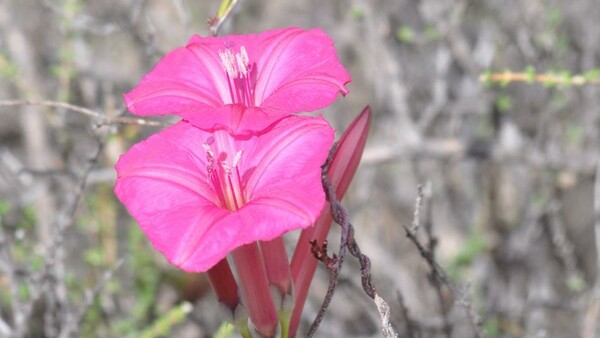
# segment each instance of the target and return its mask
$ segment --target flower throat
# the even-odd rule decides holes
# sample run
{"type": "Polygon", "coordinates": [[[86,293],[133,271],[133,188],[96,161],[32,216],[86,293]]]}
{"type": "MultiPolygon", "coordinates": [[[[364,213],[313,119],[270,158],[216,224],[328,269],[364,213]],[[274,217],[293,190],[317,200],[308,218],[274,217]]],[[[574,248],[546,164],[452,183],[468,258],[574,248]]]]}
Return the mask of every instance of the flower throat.
{"type": "Polygon", "coordinates": [[[255,105],[254,92],[254,88],[256,77],[255,63],[250,64],[248,55],[245,47],[241,46],[238,53],[233,53],[233,42],[229,41],[225,44],[226,50],[219,50],[219,56],[227,77],[227,81],[231,99],[231,103],[238,104],[242,104],[249,107],[255,105]]]}
{"type": "Polygon", "coordinates": [[[244,192],[245,185],[239,172],[238,163],[242,155],[242,151],[238,151],[235,155],[231,163],[227,163],[228,155],[226,152],[219,152],[216,157],[212,147],[215,138],[210,137],[203,145],[205,151],[207,156],[207,166],[208,178],[213,187],[218,199],[218,205],[223,208],[232,211],[238,210],[248,202],[244,192]]]}

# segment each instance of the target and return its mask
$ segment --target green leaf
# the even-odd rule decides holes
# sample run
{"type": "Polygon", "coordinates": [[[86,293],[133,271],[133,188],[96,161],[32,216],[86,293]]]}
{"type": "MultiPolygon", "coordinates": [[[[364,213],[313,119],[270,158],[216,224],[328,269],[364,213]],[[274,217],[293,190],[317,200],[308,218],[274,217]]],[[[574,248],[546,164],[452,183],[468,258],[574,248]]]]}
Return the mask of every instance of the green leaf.
{"type": "Polygon", "coordinates": [[[572,275],[567,278],[566,283],[568,289],[574,292],[580,292],[585,288],[586,284],[584,279],[580,276],[576,275],[572,275]]]}
{"type": "Polygon", "coordinates": [[[350,11],[350,14],[353,19],[357,21],[359,21],[363,19],[364,17],[364,13],[363,9],[357,6],[353,6],[350,11]]]}
{"type": "Polygon", "coordinates": [[[575,144],[579,143],[583,138],[584,133],[584,129],[579,125],[573,124],[571,124],[566,127],[565,134],[569,142],[575,144]]]}
{"type": "Polygon", "coordinates": [[[414,40],[415,34],[413,29],[407,26],[400,26],[396,31],[396,36],[401,42],[409,44],[410,43],[414,42],[414,40]]]}
{"type": "Polygon", "coordinates": [[[473,234],[466,239],[466,240],[461,251],[455,256],[454,261],[455,266],[466,266],[470,265],[475,258],[480,254],[486,251],[488,247],[487,243],[483,235],[479,234],[473,234]]]}
{"type": "Polygon", "coordinates": [[[507,95],[499,95],[496,99],[495,104],[496,108],[500,111],[503,112],[507,111],[511,109],[513,104],[512,101],[511,97],[507,95]]]}
{"type": "Polygon", "coordinates": [[[183,302],[183,303],[172,309],[164,315],[159,318],[148,328],[141,333],[140,338],[154,338],[164,336],[168,336],[173,327],[178,324],[182,323],[185,319],[188,313],[192,312],[193,306],[188,302],[183,302]]]}
{"type": "Polygon", "coordinates": [[[534,67],[530,65],[525,68],[525,73],[527,77],[527,82],[530,83],[530,84],[535,82],[536,76],[536,72],[535,67],[534,67]]]}
{"type": "Polygon", "coordinates": [[[440,39],[442,34],[441,33],[436,27],[432,26],[427,26],[424,31],[425,36],[429,39],[432,40],[436,40],[440,39]]]}
{"type": "Polygon", "coordinates": [[[215,333],[213,334],[213,338],[227,338],[231,337],[234,331],[235,327],[235,326],[229,323],[229,322],[223,321],[215,333]]]}
{"type": "Polygon", "coordinates": [[[0,216],[7,214],[10,211],[11,207],[10,203],[9,202],[4,200],[0,200],[0,216]]]}

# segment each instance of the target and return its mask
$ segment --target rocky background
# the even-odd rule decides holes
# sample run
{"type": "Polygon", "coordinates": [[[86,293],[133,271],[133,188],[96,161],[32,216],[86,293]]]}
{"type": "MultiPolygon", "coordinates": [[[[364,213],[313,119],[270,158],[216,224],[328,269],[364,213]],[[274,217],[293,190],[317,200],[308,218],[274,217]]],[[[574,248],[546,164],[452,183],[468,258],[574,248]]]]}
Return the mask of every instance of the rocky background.
{"type": "MultiPolygon", "coordinates": [[[[369,141],[355,180],[344,201],[356,230],[356,239],[372,261],[372,271],[379,294],[391,304],[391,322],[401,337],[599,337],[600,284],[597,253],[600,237],[600,126],[598,78],[600,57],[600,8],[595,0],[560,1],[556,0],[329,0],[242,0],[220,33],[252,33],[283,26],[321,27],[334,39],[340,57],[353,76],[349,95],[322,112],[340,132],[369,103],[374,113],[369,141]],[[566,78],[583,73],[590,84],[553,86],[548,83],[485,83],[480,77],[491,72],[533,70],[566,78]],[[440,279],[405,233],[415,223],[420,225],[415,237],[444,269],[448,279],[440,279]],[[416,204],[419,218],[414,223],[416,204]]],[[[124,113],[122,98],[164,53],[185,43],[192,34],[208,35],[207,19],[215,14],[220,3],[214,0],[103,0],[0,0],[0,336],[25,337],[211,337],[223,322],[205,276],[185,274],[171,267],[152,249],[112,193],[115,160],[132,144],[157,131],[159,127],[129,123],[108,123],[124,113]],[[32,105],[16,100],[49,100],[88,108],[78,113],[56,104],[32,105]]],[[[361,289],[359,264],[348,258],[338,290],[318,332],[319,337],[380,337],[377,309],[361,289]]],[[[320,306],[327,286],[327,271],[321,267],[313,284],[301,328],[305,333],[320,306]]],[[[329,244],[334,249],[340,232],[334,226],[329,244]]]]}

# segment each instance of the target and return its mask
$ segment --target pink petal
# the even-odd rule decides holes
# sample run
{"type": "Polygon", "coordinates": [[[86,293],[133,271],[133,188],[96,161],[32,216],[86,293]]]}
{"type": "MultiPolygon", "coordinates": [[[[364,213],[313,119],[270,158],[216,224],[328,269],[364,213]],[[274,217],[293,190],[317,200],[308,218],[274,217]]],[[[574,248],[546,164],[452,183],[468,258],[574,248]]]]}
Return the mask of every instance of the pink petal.
{"type": "Polygon", "coordinates": [[[200,236],[217,220],[225,216],[229,213],[216,207],[214,202],[217,197],[207,184],[206,165],[206,157],[202,150],[202,144],[209,134],[182,122],[175,125],[133,146],[126,154],[122,155],[116,166],[118,176],[114,192],[138,223],[155,248],[166,256],[168,260],[178,266],[178,258],[185,254],[187,241],[193,241],[195,236],[200,236]],[[191,225],[195,225],[193,234],[191,225]]]}
{"type": "Polygon", "coordinates": [[[301,116],[290,116],[280,121],[268,132],[256,138],[256,143],[241,160],[251,160],[250,164],[242,161],[242,165],[256,167],[254,173],[248,182],[248,188],[254,195],[259,196],[265,191],[270,191],[276,188],[281,187],[285,189],[294,186],[303,187],[297,191],[289,191],[288,194],[301,193],[305,191],[312,196],[324,196],[320,180],[320,167],[324,162],[334,141],[334,133],[329,124],[322,116],[315,117],[301,116]]]}
{"type": "Polygon", "coordinates": [[[270,240],[290,230],[308,227],[314,223],[324,204],[324,197],[320,182],[320,168],[333,141],[333,131],[324,119],[307,117],[288,117],[270,128],[267,132],[253,136],[232,138],[223,147],[230,146],[243,151],[239,166],[245,174],[251,200],[238,211],[231,211],[218,207],[219,202],[214,189],[207,184],[206,154],[202,144],[214,134],[199,129],[186,122],[181,122],[137,144],[121,157],[116,166],[118,175],[115,192],[157,250],[164,254],[169,262],[187,271],[199,272],[208,270],[222,259],[233,249],[258,240],[270,240]]]}
{"type": "Polygon", "coordinates": [[[326,107],[337,98],[338,92],[345,95],[348,91],[344,85],[351,81],[349,74],[340,63],[333,45],[333,41],[320,29],[303,30],[299,28],[287,28],[289,29],[274,30],[265,32],[260,35],[260,49],[262,53],[257,63],[258,74],[255,94],[257,104],[266,108],[280,109],[293,112],[313,111],[326,107]]]}
{"type": "Polygon", "coordinates": [[[334,139],[334,133],[327,121],[320,117],[315,118],[291,116],[280,121],[268,132],[237,143],[244,151],[240,161],[240,166],[250,172],[246,188],[252,191],[251,201],[240,209],[219,221],[220,225],[211,228],[198,243],[194,253],[182,267],[189,271],[202,271],[197,263],[205,260],[208,253],[217,252],[223,257],[230,251],[245,244],[260,240],[266,241],[271,240],[289,231],[308,227],[314,224],[324,205],[325,201],[320,179],[321,167],[327,156],[334,139]]]}
{"type": "Polygon", "coordinates": [[[222,107],[212,108],[208,108],[201,113],[194,111],[179,114],[186,120],[202,129],[211,130],[216,130],[223,129],[233,134],[240,135],[247,135],[262,131],[272,124],[290,114],[282,111],[269,110],[258,107],[246,107],[240,104],[234,104],[222,107]]]}
{"type": "MultiPolygon", "coordinates": [[[[235,212],[232,212],[209,227],[208,231],[197,237],[193,246],[190,246],[190,254],[177,265],[184,270],[192,272],[204,272],[233,250],[245,244],[249,244],[258,240],[269,240],[291,230],[312,225],[312,222],[303,215],[296,214],[296,208],[290,208],[283,202],[274,198],[272,199],[265,198],[253,201],[235,212]]],[[[198,226],[193,223],[189,226],[198,226]]]]}
{"type": "Polygon", "coordinates": [[[173,114],[186,114],[208,108],[224,105],[221,95],[222,91],[228,91],[223,69],[218,56],[211,53],[201,48],[197,48],[193,51],[188,48],[177,48],[162,59],[140,82],[136,87],[124,96],[128,109],[134,114],[142,116],[173,114]]]}
{"type": "Polygon", "coordinates": [[[128,108],[134,114],[143,116],[173,114],[181,116],[202,129],[225,129],[235,133],[247,133],[261,130],[272,123],[290,114],[320,109],[332,103],[340,91],[344,96],[348,92],[344,85],[350,81],[350,76],[339,62],[331,39],[320,29],[305,30],[298,28],[288,28],[267,31],[257,35],[233,35],[222,37],[192,37],[186,47],[178,48],[165,56],[140,82],[136,87],[124,96],[128,108]],[[236,54],[242,46],[247,50],[250,64],[256,67],[255,106],[248,109],[239,104],[233,105],[226,74],[218,53],[230,47],[236,54]]]}

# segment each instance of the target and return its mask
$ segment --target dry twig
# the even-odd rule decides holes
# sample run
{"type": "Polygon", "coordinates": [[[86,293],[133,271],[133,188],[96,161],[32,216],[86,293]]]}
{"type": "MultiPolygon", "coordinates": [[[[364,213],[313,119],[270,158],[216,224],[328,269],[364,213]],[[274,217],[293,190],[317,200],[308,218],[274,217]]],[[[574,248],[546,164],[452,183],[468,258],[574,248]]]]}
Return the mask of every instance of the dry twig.
{"type": "Polygon", "coordinates": [[[596,169],[594,193],[594,227],[597,262],[597,272],[595,284],[593,290],[591,291],[592,296],[584,315],[582,333],[582,337],[587,338],[592,338],[596,337],[598,319],[600,312],[600,161],[598,161],[596,169]]]}
{"type": "Polygon", "coordinates": [[[364,291],[369,297],[373,299],[378,309],[382,325],[382,333],[384,337],[397,337],[397,335],[389,322],[389,306],[382,298],[378,296],[372,283],[370,267],[371,267],[370,259],[362,253],[358,244],[354,238],[354,230],[346,210],[337,198],[335,188],[329,179],[327,174],[327,170],[331,161],[337,145],[334,145],[331,150],[328,159],[322,167],[322,173],[321,177],[327,200],[330,204],[331,211],[333,220],[342,227],[339,251],[330,258],[327,253],[326,241],[320,246],[315,242],[311,242],[311,250],[317,259],[323,262],[330,272],[329,286],[323,302],[306,336],[311,338],[315,333],[319,326],[323,316],[327,309],[330,303],[338,283],[340,270],[347,250],[355,257],[358,258],[360,264],[362,285],[364,291]]]}
{"type": "Polygon", "coordinates": [[[421,255],[431,268],[432,277],[438,280],[450,289],[459,303],[464,309],[467,316],[468,317],[477,337],[484,337],[480,324],[477,320],[466,292],[452,282],[445,271],[435,259],[430,250],[425,247],[408,227],[404,226],[406,236],[416,247],[421,255]]]}
{"type": "Polygon", "coordinates": [[[63,109],[74,112],[97,119],[99,125],[122,124],[135,124],[145,126],[155,126],[162,127],[167,126],[167,124],[157,121],[148,120],[139,118],[123,117],[122,116],[110,117],[104,114],[91,109],[71,104],[65,102],[46,100],[0,100],[0,107],[25,106],[36,105],[63,109]]]}

